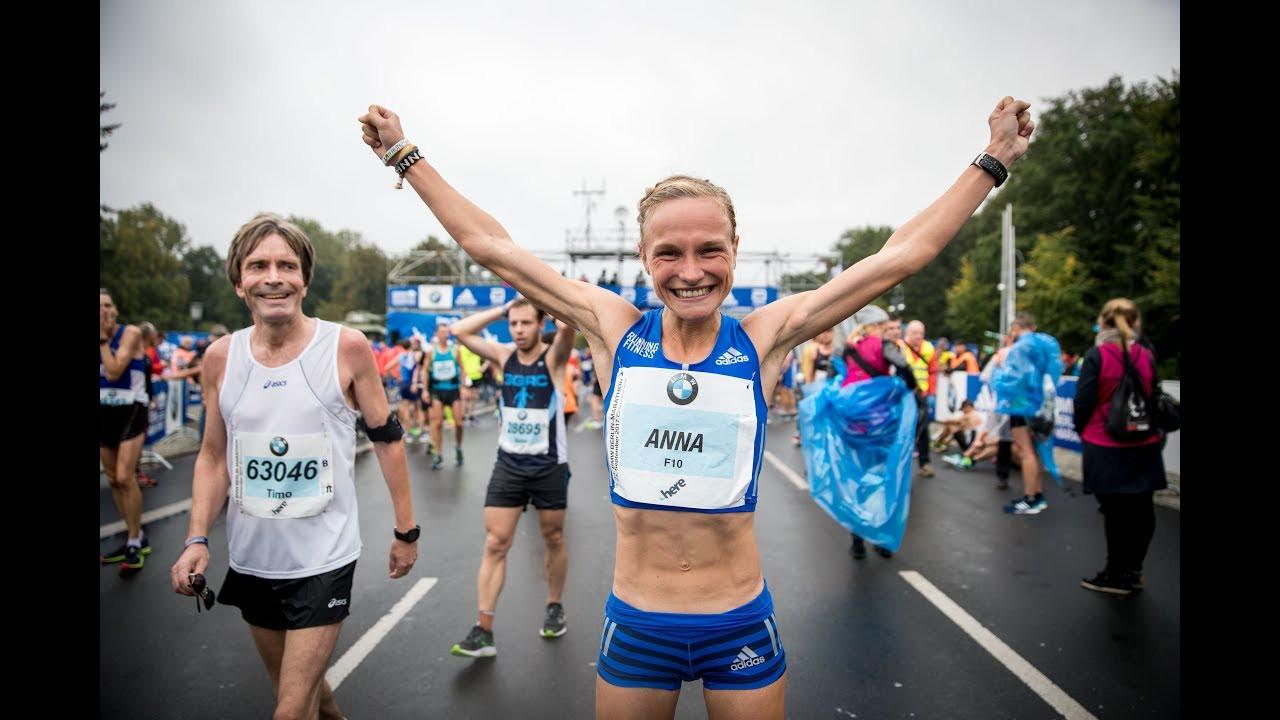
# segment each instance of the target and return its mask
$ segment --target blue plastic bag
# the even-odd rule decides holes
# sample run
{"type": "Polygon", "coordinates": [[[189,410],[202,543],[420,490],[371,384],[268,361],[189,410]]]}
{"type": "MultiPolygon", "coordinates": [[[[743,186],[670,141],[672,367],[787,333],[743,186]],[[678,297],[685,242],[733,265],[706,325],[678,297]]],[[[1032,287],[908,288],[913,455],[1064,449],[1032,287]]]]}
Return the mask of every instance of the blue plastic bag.
{"type": "Polygon", "coordinates": [[[1056,339],[1047,334],[1036,332],[1019,338],[1010,349],[1002,365],[994,371],[991,382],[996,398],[996,412],[1029,418],[1029,424],[1047,430],[1042,434],[1033,431],[1033,443],[1044,469],[1061,488],[1063,483],[1053,455],[1053,430],[1057,378],[1062,374],[1060,347],[1056,339]]]}
{"type": "Polygon", "coordinates": [[[805,464],[811,492],[816,502],[843,527],[878,546],[897,552],[906,527],[909,504],[912,456],[916,434],[917,402],[900,377],[882,376],[840,387],[837,380],[805,386],[805,398],[799,405],[799,421],[805,464]]]}
{"type": "Polygon", "coordinates": [[[1010,348],[1002,365],[996,368],[992,376],[991,385],[996,397],[996,412],[1015,416],[1032,417],[1037,414],[1045,400],[1045,388],[1044,377],[1048,375],[1056,388],[1056,382],[1062,371],[1059,344],[1052,336],[1038,332],[1020,337],[1010,348]]]}

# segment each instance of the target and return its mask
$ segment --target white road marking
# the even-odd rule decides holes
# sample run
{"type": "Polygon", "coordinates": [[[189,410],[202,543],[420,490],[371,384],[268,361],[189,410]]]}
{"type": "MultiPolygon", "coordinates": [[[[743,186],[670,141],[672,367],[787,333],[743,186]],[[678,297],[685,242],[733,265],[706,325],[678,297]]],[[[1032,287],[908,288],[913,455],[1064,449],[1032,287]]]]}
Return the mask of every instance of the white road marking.
{"type": "MultiPolygon", "coordinates": [[[[143,513],[140,520],[143,525],[184,512],[189,512],[191,505],[191,498],[166,505],[143,513]]],[[[126,531],[125,521],[122,520],[100,526],[100,540],[126,531]]]]}
{"type": "Polygon", "coordinates": [[[1098,720],[1092,714],[986,628],[916,571],[900,571],[899,574],[949,618],[1067,720],[1098,720]]]}
{"type": "Polygon", "coordinates": [[[434,577],[427,577],[421,579],[381,618],[332,666],[326,671],[325,678],[335,691],[344,680],[408,612],[410,608],[428,592],[436,583],[438,579],[434,577]]]}
{"type": "Polygon", "coordinates": [[[784,477],[800,490],[808,492],[810,487],[807,481],[788,467],[775,455],[766,449],[764,452],[764,458],[770,462],[784,477]]]}

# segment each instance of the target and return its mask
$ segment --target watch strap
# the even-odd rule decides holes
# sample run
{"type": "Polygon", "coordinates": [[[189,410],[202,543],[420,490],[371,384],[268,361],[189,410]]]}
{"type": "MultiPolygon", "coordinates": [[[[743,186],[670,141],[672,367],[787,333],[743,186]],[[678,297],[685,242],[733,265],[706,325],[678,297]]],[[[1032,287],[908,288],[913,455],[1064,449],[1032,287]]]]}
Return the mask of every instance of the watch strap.
{"type": "Polygon", "coordinates": [[[995,180],[995,187],[1000,187],[1007,179],[1009,174],[1008,170],[1002,162],[988,153],[982,152],[970,163],[977,166],[992,175],[995,180]]]}

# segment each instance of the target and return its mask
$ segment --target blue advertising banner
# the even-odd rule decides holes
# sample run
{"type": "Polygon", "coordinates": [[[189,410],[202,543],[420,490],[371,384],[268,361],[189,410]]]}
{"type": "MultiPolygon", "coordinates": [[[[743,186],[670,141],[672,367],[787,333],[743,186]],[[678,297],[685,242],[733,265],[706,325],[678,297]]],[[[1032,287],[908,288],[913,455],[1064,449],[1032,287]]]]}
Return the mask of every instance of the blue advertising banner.
{"type": "MultiPolygon", "coordinates": [[[[1055,446],[1079,452],[1082,448],[1080,439],[1074,428],[1074,399],[1077,380],[1076,376],[1060,376],[1057,382],[1056,397],[1054,439],[1055,446]]],[[[995,408],[994,392],[975,374],[969,374],[968,379],[968,399],[972,400],[979,411],[990,412],[995,408]]]]}
{"type": "MultiPolygon", "coordinates": [[[[388,287],[387,303],[389,313],[398,310],[452,310],[456,312],[465,312],[472,309],[483,309],[502,305],[516,297],[516,290],[508,286],[476,285],[459,286],[437,285],[411,285],[388,287]]],[[[777,297],[777,287],[735,287],[724,301],[723,308],[754,309],[775,301],[777,297]]],[[[604,289],[619,295],[639,308],[660,307],[661,303],[649,287],[602,285],[604,289]]]]}
{"type": "Polygon", "coordinates": [[[148,446],[165,437],[165,424],[168,395],[168,382],[156,380],[152,384],[152,396],[150,402],[148,416],[148,428],[144,444],[148,446]]]}
{"type": "Polygon", "coordinates": [[[508,286],[476,285],[459,286],[453,285],[414,285],[388,287],[387,303],[389,311],[400,310],[447,310],[464,311],[472,309],[484,309],[502,305],[516,297],[516,290],[508,286]]]}
{"type": "Polygon", "coordinates": [[[1061,376],[1058,381],[1057,387],[1054,438],[1054,442],[1056,446],[1076,451],[1082,451],[1081,439],[1074,428],[1074,400],[1078,378],[1074,376],[1061,376]]]}

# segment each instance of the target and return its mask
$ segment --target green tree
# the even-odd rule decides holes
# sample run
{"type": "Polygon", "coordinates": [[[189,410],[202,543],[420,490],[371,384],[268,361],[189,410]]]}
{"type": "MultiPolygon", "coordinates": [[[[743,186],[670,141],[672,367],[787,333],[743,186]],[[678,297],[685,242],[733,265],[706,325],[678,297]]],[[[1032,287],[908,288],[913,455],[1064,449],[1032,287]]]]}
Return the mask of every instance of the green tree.
{"type": "Polygon", "coordinates": [[[332,295],[328,302],[320,306],[321,315],[341,320],[350,311],[359,310],[382,314],[386,313],[388,260],[384,253],[376,246],[365,244],[358,244],[344,255],[342,271],[335,284],[332,295]]]}
{"type": "Polygon", "coordinates": [[[105,102],[105,92],[100,90],[100,153],[108,147],[106,140],[113,132],[121,126],[119,123],[108,125],[101,124],[101,116],[115,107],[116,103],[109,103],[105,102]]]}
{"type": "Polygon", "coordinates": [[[225,259],[212,246],[201,246],[188,251],[182,258],[182,270],[190,285],[190,297],[192,302],[201,302],[203,306],[203,316],[199,330],[220,323],[232,330],[248,326],[252,321],[251,315],[242,299],[237,296],[226,275],[225,259]]]}
{"type": "MultiPolygon", "coordinates": [[[[1180,338],[1179,285],[1180,203],[1180,82],[1175,72],[1173,79],[1127,86],[1116,76],[1103,86],[1076,91],[1038,104],[1037,130],[1026,155],[1013,170],[1009,181],[965,226],[947,250],[959,248],[970,258],[978,281],[999,276],[999,218],[1006,204],[1013,204],[1019,249],[1028,254],[1041,235],[1054,235],[1069,228],[1078,277],[1093,280],[1088,286],[1059,288],[1060,292],[1077,294],[1086,313],[1071,324],[1090,326],[1106,299],[1123,296],[1137,300],[1145,318],[1144,329],[1168,364],[1161,368],[1167,377],[1176,377],[1180,338]],[[992,254],[988,238],[997,239],[992,254]]],[[[1056,335],[1071,331],[1040,322],[1041,329],[1056,335]]],[[[1058,273],[1041,262],[1040,271],[1055,278],[1058,273]]],[[[990,307],[992,325],[998,317],[998,303],[990,307]]],[[[1026,291],[1037,292],[1032,278],[1026,291]]]]}
{"type": "Polygon", "coordinates": [[[955,339],[964,339],[969,342],[983,344],[985,331],[996,330],[997,322],[991,320],[990,307],[998,308],[999,296],[995,282],[979,278],[975,265],[967,258],[962,258],[959,279],[946,291],[946,309],[945,324],[955,339]]]}
{"type": "Polygon", "coordinates": [[[189,281],[182,271],[182,258],[189,244],[184,226],[165,216],[150,204],[144,203],[135,208],[100,214],[100,286],[110,290],[125,322],[151,321],[159,328],[189,328],[191,322],[188,313],[189,281]]]}
{"type": "Polygon", "coordinates": [[[1055,336],[1063,350],[1076,354],[1092,346],[1093,333],[1092,328],[1099,309],[1090,305],[1086,298],[1096,295],[1096,280],[1087,274],[1085,266],[1077,257],[1074,228],[1066,228],[1059,232],[1039,235],[1024,267],[1028,285],[1017,293],[1017,309],[1029,311],[1035,316],[1038,328],[1055,336]]]}

